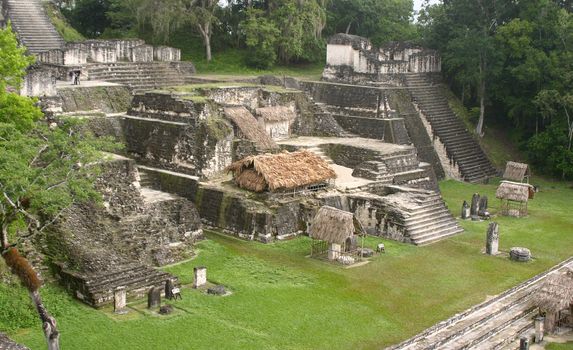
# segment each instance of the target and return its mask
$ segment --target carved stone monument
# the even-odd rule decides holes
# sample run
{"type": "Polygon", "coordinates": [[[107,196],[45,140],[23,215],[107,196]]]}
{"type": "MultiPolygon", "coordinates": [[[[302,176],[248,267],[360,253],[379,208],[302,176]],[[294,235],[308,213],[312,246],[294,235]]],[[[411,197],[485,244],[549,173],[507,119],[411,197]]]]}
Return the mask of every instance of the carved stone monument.
{"type": "Polygon", "coordinates": [[[205,267],[195,267],[194,270],[194,277],[193,288],[198,288],[203,286],[206,285],[207,281],[207,268],[205,267]]]}
{"type": "Polygon", "coordinates": [[[470,207],[468,203],[464,200],[461,211],[461,219],[466,220],[470,219],[470,207]]]}
{"type": "Polygon", "coordinates": [[[161,303],[161,288],[155,287],[153,287],[149,290],[148,295],[148,309],[151,309],[159,307],[161,303]]]}
{"type": "Polygon", "coordinates": [[[510,259],[515,261],[522,262],[526,262],[530,260],[531,258],[531,253],[529,249],[521,247],[514,247],[510,249],[510,259]]]}
{"type": "Polygon", "coordinates": [[[488,210],[488,197],[484,195],[484,196],[481,197],[479,203],[479,208],[478,215],[483,218],[489,218],[490,216],[490,214],[488,210]]]}
{"type": "Polygon", "coordinates": [[[114,291],[114,313],[119,314],[123,314],[127,313],[126,306],[126,287],[124,286],[119,286],[121,287],[117,287],[114,291]]]}
{"type": "Polygon", "coordinates": [[[471,218],[474,222],[475,221],[479,220],[479,209],[480,195],[476,193],[472,195],[472,201],[470,211],[471,218]]]}
{"type": "Polygon", "coordinates": [[[498,254],[499,240],[499,227],[497,223],[493,222],[491,223],[490,223],[487,231],[486,242],[486,254],[490,255],[494,255],[498,254]]]}
{"type": "Polygon", "coordinates": [[[171,299],[173,298],[173,288],[175,288],[173,281],[171,279],[167,279],[165,285],[165,298],[170,300],[171,299]]]}

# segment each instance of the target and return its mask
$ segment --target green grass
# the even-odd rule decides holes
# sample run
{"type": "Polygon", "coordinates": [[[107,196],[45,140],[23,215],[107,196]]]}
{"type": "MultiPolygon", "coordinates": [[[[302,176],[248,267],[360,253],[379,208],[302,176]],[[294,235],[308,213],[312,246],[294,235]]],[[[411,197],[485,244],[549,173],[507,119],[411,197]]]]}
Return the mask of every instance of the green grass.
{"type": "Polygon", "coordinates": [[[58,32],[66,42],[71,42],[84,41],[85,37],[72,27],[54,5],[50,3],[45,3],[46,11],[52,23],[58,32]]]}
{"type": "Polygon", "coordinates": [[[553,343],[549,344],[544,348],[547,350],[573,350],[573,342],[569,342],[567,343],[553,343]]]}
{"type": "MultiPolygon", "coordinates": [[[[309,239],[305,237],[267,245],[244,241],[214,233],[207,234],[209,239],[198,244],[198,256],[193,260],[165,269],[177,275],[184,284],[191,283],[193,266],[207,265],[209,281],[226,285],[234,293],[226,297],[213,297],[188,288],[183,289],[183,300],[174,302],[177,313],[167,318],[134,310],[125,318],[112,315],[109,309],[95,310],[74,301],[57,287],[50,286],[43,291],[47,306],[57,316],[62,336],[62,349],[212,349],[376,349],[401,341],[448,317],[507,289],[545,270],[570,256],[573,249],[573,217],[569,214],[573,190],[570,184],[539,182],[541,190],[530,204],[530,216],[526,218],[494,218],[500,225],[500,249],[506,251],[513,246],[530,247],[535,259],[528,263],[514,263],[503,257],[491,257],[483,254],[487,222],[462,222],[465,233],[429,246],[420,247],[369,237],[366,246],[374,247],[377,242],[385,242],[388,253],[374,257],[368,265],[347,269],[327,262],[306,257],[309,252],[309,239]]],[[[450,181],[441,182],[442,192],[450,208],[457,216],[462,200],[469,200],[474,192],[489,195],[492,212],[496,210],[495,185],[473,185],[450,181]]],[[[34,349],[42,349],[44,345],[39,324],[32,325],[25,321],[23,329],[10,329],[10,336],[34,349]]],[[[25,303],[25,292],[23,297],[7,296],[19,304],[25,303]]],[[[5,327],[5,317],[0,314],[0,327],[5,327]]],[[[144,300],[134,305],[140,311],[144,300]]],[[[28,313],[20,310],[25,320],[28,313]]]]}

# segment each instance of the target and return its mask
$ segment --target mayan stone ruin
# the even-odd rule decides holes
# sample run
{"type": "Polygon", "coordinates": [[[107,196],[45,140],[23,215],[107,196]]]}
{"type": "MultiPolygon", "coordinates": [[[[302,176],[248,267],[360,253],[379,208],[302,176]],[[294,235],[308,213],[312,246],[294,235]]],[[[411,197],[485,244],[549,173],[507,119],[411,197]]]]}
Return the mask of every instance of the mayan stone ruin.
{"type": "MultiPolygon", "coordinates": [[[[45,118],[47,131],[58,128],[63,120],[77,120],[81,131],[115,145],[94,163],[72,165],[70,171],[92,166],[98,170],[92,187],[98,195],[85,201],[73,201],[38,235],[25,244],[22,253],[43,279],[57,286],[75,302],[114,321],[113,338],[132,332],[129,327],[152,319],[154,327],[175,339],[168,326],[180,332],[200,332],[201,325],[176,323],[187,317],[209,325],[204,328],[214,337],[225,326],[251,338],[236,340],[242,346],[256,348],[289,327],[265,320],[270,315],[287,318],[284,284],[293,290],[291,296],[309,312],[297,320],[297,331],[317,321],[310,317],[330,310],[339,322],[353,322],[350,310],[364,315],[372,328],[392,329],[391,318],[409,331],[393,336],[390,350],[423,349],[512,349],[542,342],[547,333],[573,328],[573,288],[564,288],[572,283],[573,257],[555,266],[546,247],[537,244],[540,207],[527,207],[539,189],[530,182],[532,174],[529,164],[509,161],[503,173],[497,169],[451,103],[444,80],[440,52],[409,42],[387,42],[378,46],[362,36],[340,33],[327,38],[324,67],[320,78],[277,76],[200,74],[183,50],[141,39],[90,39],[66,42],[54,25],[42,0],[0,0],[0,25],[11,25],[19,42],[36,61],[27,70],[18,95],[34,98],[45,118]],[[474,286],[455,289],[461,297],[477,288],[487,298],[473,296],[471,308],[448,295],[445,302],[435,298],[462,279],[474,286]],[[251,289],[274,294],[267,310],[250,305],[244,311],[234,303],[259,299],[251,289]],[[423,328],[399,314],[406,307],[423,310],[423,328]],[[511,225],[530,225],[537,238],[510,236],[511,225]],[[307,286],[337,291],[317,304],[307,286]],[[252,317],[266,328],[261,329],[216,307],[252,317]],[[342,307],[332,302],[334,295],[353,300],[342,307]],[[383,303],[386,297],[405,299],[391,308],[383,303]],[[404,270],[415,275],[416,281],[399,279],[404,270]],[[450,317],[423,330],[443,313],[450,317]],[[479,278],[463,271],[467,267],[479,271],[479,278]],[[449,198],[439,190],[444,182],[448,186],[449,198]],[[377,294],[376,303],[362,288],[377,294]],[[424,284],[425,291],[416,290],[416,283],[424,284]],[[498,284],[484,288],[490,279],[498,284]],[[449,269],[459,274],[442,275],[449,269]]],[[[339,342],[342,348],[377,346],[366,331],[356,335],[357,343],[339,342]]],[[[0,328],[0,349],[26,349],[9,339],[0,328]]],[[[14,340],[25,339],[28,329],[5,331],[14,340]]],[[[295,348],[301,344],[281,341],[276,347],[295,348]]],[[[21,209],[30,203],[16,202],[13,207],[21,209]]],[[[556,231],[568,224],[560,221],[556,231]]]]}

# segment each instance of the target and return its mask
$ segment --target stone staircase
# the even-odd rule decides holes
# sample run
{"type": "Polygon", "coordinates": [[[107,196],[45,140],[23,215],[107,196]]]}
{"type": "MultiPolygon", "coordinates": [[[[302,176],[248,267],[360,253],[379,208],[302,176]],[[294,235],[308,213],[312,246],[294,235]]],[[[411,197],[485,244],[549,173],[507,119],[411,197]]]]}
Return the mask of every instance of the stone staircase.
{"type": "Polygon", "coordinates": [[[165,87],[182,85],[186,84],[187,74],[182,72],[169,62],[159,62],[120,62],[104,64],[91,64],[87,66],[87,73],[89,80],[97,80],[123,84],[136,91],[140,91],[151,90],[165,87]]]}
{"type": "Polygon", "coordinates": [[[20,42],[27,48],[30,53],[35,54],[56,49],[61,49],[64,45],[64,41],[56,30],[48,16],[41,0],[3,0],[8,18],[11,22],[13,30],[15,31],[20,42]]]}
{"type": "Polygon", "coordinates": [[[537,314],[537,309],[532,306],[531,299],[534,292],[548,275],[554,273],[559,273],[567,266],[573,266],[573,257],[543,273],[499,295],[456,315],[429,328],[425,331],[397,345],[387,348],[389,350],[422,350],[445,349],[470,349],[474,350],[485,349],[519,349],[519,337],[525,336],[531,339],[534,324],[533,319],[537,314]]]}
{"type": "Polygon", "coordinates": [[[418,245],[424,245],[432,243],[454,235],[464,231],[459,225],[446,206],[439,193],[429,192],[426,195],[416,196],[413,201],[416,205],[415,208],[407,209],[404,221],[404,226],[413,244],[418,245]]]}
{"type": "Polygon", "coordinates": [[[121,266],[112,271],[108,271],[94,274],[87,274],[83,275],[65,270],[59,272],[64,284],[75,293],[77,298],[90,305],[96,307],[100,307],[113,302],[114,298],[114,290],[118,287],[122,286],[126,287],[128,297],[143,297],[151,287],[162,287],[167,279],[171,279],[177,282],[177,278],[170,274],[147,266],[134,264],[121,266]]]}
{"type": "Polygon", "coordinates": [[[433,134],[444,144],[447,154],[451,161],[458,165],[462,176],[465,181],[472,182],[484,182],[490,177],[495,176],[497,172],[478,143],[466,128],[462,121],[456,116],[449,106],[448,102],[441,92],[438,86],[432,86],[424,74],[406,74],[405,77],[406,84],[414,101],[425,116],[431,126],[433,134]]]}

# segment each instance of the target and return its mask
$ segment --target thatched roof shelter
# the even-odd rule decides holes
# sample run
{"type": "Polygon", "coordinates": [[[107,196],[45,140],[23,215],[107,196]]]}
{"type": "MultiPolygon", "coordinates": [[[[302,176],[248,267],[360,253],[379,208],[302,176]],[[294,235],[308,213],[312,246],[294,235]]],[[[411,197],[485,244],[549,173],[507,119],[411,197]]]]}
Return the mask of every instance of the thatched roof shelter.
{"type": "Polygon", "coordinates": [[[263,126],[260,125],[252,114],[244,106],[239,106],[235,107],[228,107],[224,108],[224,113],[237,127],[244,136],[247,139],[254,142],[260,149],[269,150],[274,149],[278,149],[278,146],[267,133],[263,126]]]}
{"type": "Polygon", "coordinates": [[[274,106],[270,107],[257,108],[255,111],[255,114],[266,122],[273,122],[288,121],[296,119],[296,113],[287,107],[283,106],[274,106]]]}
{"type": "Polygon", "coordinates": [[[308,151],[303,150],[295,152],[284,152],[276,154],[267,154],[251,156],[245,158],[230,165],[227,170],[233,173],[236,183],[242,188],[257,192],[262,192],[266,190],[276,192],[292,190],[306,187],[310,185],[322,183],[332,179],[336,178],[336,174],[329,164],[316,154],[308,151]]]}
{"type": "Polygon", "coordinates": [[[509,180],[522,182],[527,175],[527,177],[531,176],[529,167],[527,164],[510,161],[508,161],[506,165],[505,171],[503,177],[505,179],[509,180]]]}
{"type": "Polygon", "coordinates": [[[508,181],[502,181],[499,186],[496,192],[496,198],[512,201],[519,202],[527,202],[529,198],[533,198],[533,186],[528,184],[512,182],[508,181]]]}
{"type": "Polygon", "coordinates": [[[573,305],[573,270],[567,269],[565,273],[549,275],[539,290],[537,290],[533,297],[533,303],[545,312],[553,313],[557,313],[562,310],[569,308],[572,303],[573,305]]]}
{"type": "Polygon", "coordinates": [[[331,243],[342,244],[346,243],[346,239],[353,236],[356,230],[354,214],[350,212],[345,211],[329,206],[322,206],[318,211],[312,222],[308,231],[310,237],[316,240],[321,240],[331,243]]]}

